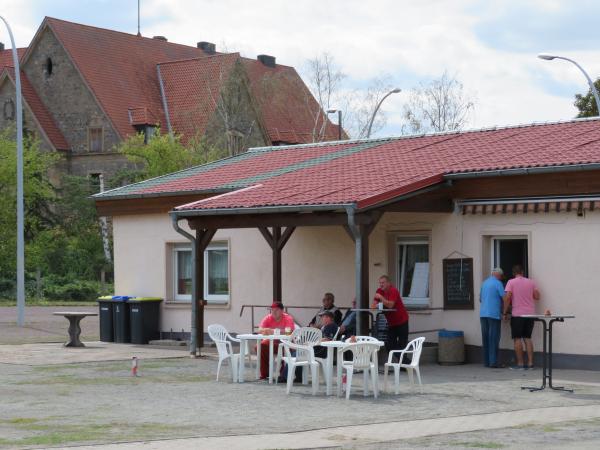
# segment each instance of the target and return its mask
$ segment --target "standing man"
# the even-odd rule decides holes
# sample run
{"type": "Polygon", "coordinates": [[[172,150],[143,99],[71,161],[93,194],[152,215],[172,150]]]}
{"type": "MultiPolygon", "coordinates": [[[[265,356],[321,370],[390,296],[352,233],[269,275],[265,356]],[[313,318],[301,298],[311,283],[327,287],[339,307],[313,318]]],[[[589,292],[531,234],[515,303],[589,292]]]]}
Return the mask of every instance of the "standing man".
{"type": "Polygon", "coordinates": [[[493,268],[491,275],[482,284],[480,292],[480,318],[482,337],[483,359],[485,367],[497,368],[499,367],[497,359],[500,338],[502,306],[505,293],[503,285],[501,281],[504,271],[500,268],[493,268]]]}
{"type": "Polygon", "coordinates": [[[512,303],[511,331],[517,363],[518,364],[510,369],[533,369],[533,344],[531,340],[532,331],[534,326],[534,320],[531,318],[521,317],[525,315],[532,315],[536,313],[536,307],[535,302],[540,300],[540,294],[534,281],[523,276],[523,268],[519,265],[514,265],[513,270],[514,278],[508,281],[505,289],[503,319],[507,321],[509,308],[512,303]],[[525,343],[528,361],[527,365],[524,364],[524,360],[522,339],[525,343]]]}
{"type": "Polygon", "coordinates": [[[379,303],[383,303],[384,308],[392,310],[384,312],[388,325],[388,332],[385,346],[387,351],[404,349],[408,342],[408,334],[409,330],[408,321],[408,314],[403,304],[399,291],[392,285],[388,276],[383,274],[378,280],[379,286],[374,297],[374,302],[373,307],[377,308],[379,303]]]}

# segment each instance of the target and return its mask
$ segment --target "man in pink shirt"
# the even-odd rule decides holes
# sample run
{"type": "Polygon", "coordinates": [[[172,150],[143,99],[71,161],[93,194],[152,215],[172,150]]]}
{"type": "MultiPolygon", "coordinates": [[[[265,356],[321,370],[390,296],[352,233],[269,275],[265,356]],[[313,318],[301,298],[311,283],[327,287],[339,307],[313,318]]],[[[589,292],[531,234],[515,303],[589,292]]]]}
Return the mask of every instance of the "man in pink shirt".
{"type": "Polygon", "coordinates": [[[509,280],[505,288],[506,293],[504,297],[503,319],[507,321],[509,308],[512,303],[511,324],[511,334],[513,339],[517,365],[510,368],[519,369],[533,369],[533,345],[531,338],[534,322],[533,318],[521,317],[523,316],[536,314],[536,303],[539,299],[540,295],[535,282],[523,276],[523,269],[520,265],[516,265],[513,268],[514,279],[509,280]],[[527,365],[524,364],[524,359],[523,348],[521,340],[525,342],[528,361],[527,365]]]}
{"type": "MultiPolygon", "coordinates": [[[[275,329],[279,330],[280,334],[284,334],[287,327],[291,331],[293,331],[295,327],[294,321],[292,316],[284,312],[284,305],[280,302],[274,301],[271,306],[271,312],[263,318],[259,325],[259,333],[267,335],[273,334],[275,329]]],[[[261,341],[261,354],[260,369],[261,379],[265,379],[268,377],[269,357],[269,340],[265,339],[261,341]]],[[[273,349],[276,353],[280,342],[280,341],[276,339],[273,343],[273,349]]]]}

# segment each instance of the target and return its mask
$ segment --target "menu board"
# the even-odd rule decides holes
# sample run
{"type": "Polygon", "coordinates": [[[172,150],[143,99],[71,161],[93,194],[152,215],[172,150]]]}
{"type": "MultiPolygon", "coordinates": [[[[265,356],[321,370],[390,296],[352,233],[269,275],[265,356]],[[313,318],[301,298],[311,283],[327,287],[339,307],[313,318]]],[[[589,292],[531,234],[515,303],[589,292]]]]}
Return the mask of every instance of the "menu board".
{"type": "Polygon", "coordinates": [[[457,259],[443,259],[443,266],[444,302],[444,309],[474,309],[473,280],[473,258],[459,258],[457,259]]]}

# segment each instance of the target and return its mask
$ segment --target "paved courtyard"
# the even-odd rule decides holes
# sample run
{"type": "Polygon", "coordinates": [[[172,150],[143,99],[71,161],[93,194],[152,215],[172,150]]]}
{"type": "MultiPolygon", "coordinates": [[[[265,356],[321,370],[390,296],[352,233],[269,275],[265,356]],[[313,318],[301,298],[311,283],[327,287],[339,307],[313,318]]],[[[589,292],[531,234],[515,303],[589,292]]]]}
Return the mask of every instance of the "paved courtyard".
{"type": "Polygon", "coordinates": [[[600,372],[556,370],[556,383],[574,387],[575,393],[547,391],[532,393],[519,389],[523,384],[538,384],[542,371],[513,371],[506,369],[488,369],[475,365],[445,367],[434,364],[422,366],[423,392],[407,386],[405,374],[400,396],[384,392],[378,400],[363,397],[360,390],[362,377],[355,377],[356,390],[351,400],[325,396],[324,384],[314,398],[308,386],[295,386],[291,395],[286,395],[284,386],[255,381],[233,385],[226,366],[219,382],[215,381],[217,360],[211,349],[201,359],[190,359],[185,349],[101,343],[90,339],[84,349],[65,349],[59,343],[66,334],[66,320],[63,329],[56,325],[56,343],[32,343],[37,336],[29,336],[25,344],[1,344],[0,352],[0,448],[36,448],[63,447],[131,449],[196,448],[250,449],[255,448],[561,448],[600,448],[600,372]],[[131,356],[140,358],[140,377],[132,377],[130,372],[131,356]]]}

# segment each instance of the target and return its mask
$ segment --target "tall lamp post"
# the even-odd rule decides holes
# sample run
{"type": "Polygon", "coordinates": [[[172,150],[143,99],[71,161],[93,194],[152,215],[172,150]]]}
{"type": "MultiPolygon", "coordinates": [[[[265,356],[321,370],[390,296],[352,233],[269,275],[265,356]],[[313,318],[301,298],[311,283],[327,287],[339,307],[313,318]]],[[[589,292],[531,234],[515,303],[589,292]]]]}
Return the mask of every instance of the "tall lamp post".
{"type": "Polygon", "coordinates": [[[6,26],[12,46],[12,53],[15,72],[16,102],[17,138],[17,322],[18,326],[24,326],[25,306],[24,277],[24,212],[23,189],[23,158],[22,107],[21,92],[20,69],[18,55],[12,31],[7,21],[1,15],[0,18],[6,26]]]}
{"type": "Polygon", "coordinates": [[[377,113],[381,105],[386,98],[393,94],[401,92],[401,89],[397,88],[395,88],[389,92],[380,100],[375,109],[370,119],[367,131],[367,136],[365,137],[369,138],[371,133],[372,126],[377,113]]]}
{"type": "Polygon", "coordinates": [[[333,109],[329,109],[328,111],[327,109],[327,114],[332,114],[337,112],[338,116],[338,140],[342,141],[342,111],[338,109],[339,110],[333,109]]]}
{"type": "Polygon", "coordinates": [[[570,62],[576,66],[583,74],[586,78],[588,82],[591,91],[595,99],[596,105],[600,116],[600,98],[598,94],[597,90],[593,82],[589,76],[583,68],[575,61],[569,58],[556,55],[546,54],[547,53],[542,53],[537,55],[538,58],[545,60],[550,60],[559,59],[564,60],[570,62]]]}

